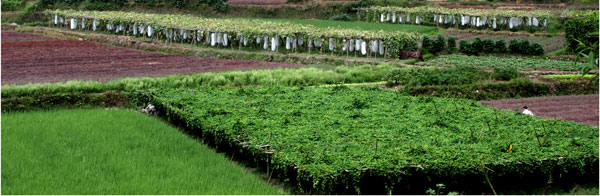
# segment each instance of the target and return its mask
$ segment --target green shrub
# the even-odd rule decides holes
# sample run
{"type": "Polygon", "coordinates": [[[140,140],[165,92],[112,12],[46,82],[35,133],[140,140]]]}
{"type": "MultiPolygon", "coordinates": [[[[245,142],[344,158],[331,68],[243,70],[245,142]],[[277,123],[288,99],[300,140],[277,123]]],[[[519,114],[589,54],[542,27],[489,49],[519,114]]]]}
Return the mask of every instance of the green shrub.
{"type": "Polygon", "coordinates": [[[508,48],[510,53],[517,54],[521,53],[521,51],[519,47],[520,47],[519,45],[519,41],[515,39],[511,39],[509,43],[509,47],[508,48]]]}
{"type": "Polygon", "coordinates": [[[478,37],[477,37],[473,40],[472,44],[473,50],[475,50],[479,52],[483,52],[483,44],[482,40],[478,37]]]}
{"type": "Polygon", "coordinates": [[[461,52],[468,55],[478,55],[479,51],[474,49],[474,48],[471,43],[465,40],[461,40],[459,43],[460,46],[459,47],[460,52],[461,52]]]}
{"type": "Polygon", "coordinates": [[[341,13],[343,14],[336,15],[329,18],[329,20],[346,21],[354,21],[354,19],[350,16],[345,13],[341,13]]]}
{"type": "Polygon", "coordinates": [[[503,66],[499,67],[496,67],[495,66],[494,71],[492,74],[492,78],[496,80],[501,80],[506,81],[514,79],[519,77],[520,75],[519,71],[513,66],[503,66]]]}
{"type": "Polygon", "coordinates": [[[494,42],[492,39],[484,39],[482,42],[482,51],[486,53],[493,53],[495,51],[494,48],[495,43],[494,42]]]}
{"type": "Polygon", "coordinates": [[[0,3],[1,11],[13,11],[17,10],[23,6],[24,5],[24,1],[16,0],[2,0],[0,3]]]}
{"type": "Polygon", "coordinates": [[[429,52],[432,52],[434,43],[432,39],[431,38],[427,36],[423,36],[422,47],[425,50],[429,52]]]}
{"type": "Polygon", "coordinates": [[[387,82],[392,84],[412,86],[442,85],[447,85],[470,84],[488,79],[488,74],[480,68],[471,66],[461,65],[457,65],[457,66],[445,69],[431,68],[422,68],[418,69],[414,68],[405,68],[392,71],[386,78],[387,82]]]}
{"type": "MultiPolygon", "coordinates": [[[[593,39],[588,38],[589,33],[594,33],[598,34],[599,28],[599,23],[598,25],[599,17],[599,13],[597,9],[593,11],[577,11],[572,13],[564,24],[565,29],[565,33],[567,53],[574,54],[580,52],[576,50],[579,44],[578,40],[584,42],[585,45],[591,45],[599,40],[597,38],[593,39]]],[[[598,56],[598,50],[594,51],[595,56],[598,56]]]]}
{"type": "Polygon", "coordinates": [[[532,55],[537,55],[537,56],[545,54],[544,53],[544,49],[542,45],[536,42],[537,43],[533,43],[530,48],[531,54],[532,55]]]}
{"type": "Polygon", "coordinates": [[[494,52],[500,53],[504,53],[508,52],[506,45],[506,43],[504,39],[499,39],[501,40],[497,40],[494,44],[494,52]]]}
{"type": "Polygon", "coordinates": [[[456,38],[452,36],[449,36],[447,40],[448,44],[447,42],[447,48],[449,49],[446,49],[450,52],[454,51],[456,48],[456,38]]]}
{"type": "Polygon", "coordinates": [[[521,39],[523,40],[520,40],[518,45],[519,49],[519,54],[523,54],[528,55],[532,54],[531,50],[531,46],[529,40],[525,39],[521,39]]]}
{"type": "Polygon", "coordinates": [[[441,51],[445,49],[446,47],[446,41],[445,39],[442,35],[438,35],[435,41],[434,40],[434,44],[435,52],[432,53],[436,53],[441,51]]]}

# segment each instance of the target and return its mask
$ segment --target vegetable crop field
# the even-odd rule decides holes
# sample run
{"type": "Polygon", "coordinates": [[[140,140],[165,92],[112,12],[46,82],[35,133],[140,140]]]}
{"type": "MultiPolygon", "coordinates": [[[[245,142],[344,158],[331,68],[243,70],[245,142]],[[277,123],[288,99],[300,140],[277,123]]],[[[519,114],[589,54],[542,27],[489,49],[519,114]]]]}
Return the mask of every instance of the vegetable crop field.
{"type": "Polygon", "coordinates": [[[451,55],[443,55],[424,62],[419,62],[415,65],[442,67],[450,67],[458,65],[465,65],[486,68],[494,68],[508,66],[518,68],[516,69],[524,71],[539,70],[551,70],[574,71],[578,71],[582,63],[576,63],[572,61],[554,60],[549,60],[537,58],[529,58],[507,57],[483,56],[451,55]]]}
{"type": "Polygon", "coordinates": [[[254,157],[255,161],[270,164],[280,177],[296,183],[300,191],[306,193],[338,193],[355,194],[418,193],[438,183],[445,183],[451,190],[455,189],[469,193],[491,192],[485,181],[491,179],[497,189],[513,186],[519,182],[531,185],[546,183],[550,175],[556,181],[571,179],[576,176],[597,172],[598,160],[598,128],[566,121],[545,119],[486,107],[471,100],[402,96],[393,92],[371,88],[349,88],[341,87],[325,89],[309,87],[305,88],[213,89],[157,89],[148,93],[149,101],[163,110],[170,119],[182,122],[195,134],[214,139],[217,144],[244,151],[254,157]]]}
{"type": "Polygon", "coordinates": [[[78,109],[2,114],[2,194],[116,194],[149,194],[153,195],[166,194],[287,194],[282,190],[271,186],[239,166],[230,162],[228,157],[221,155],[165,123],[153,118],[128,110],[78,109]]]}

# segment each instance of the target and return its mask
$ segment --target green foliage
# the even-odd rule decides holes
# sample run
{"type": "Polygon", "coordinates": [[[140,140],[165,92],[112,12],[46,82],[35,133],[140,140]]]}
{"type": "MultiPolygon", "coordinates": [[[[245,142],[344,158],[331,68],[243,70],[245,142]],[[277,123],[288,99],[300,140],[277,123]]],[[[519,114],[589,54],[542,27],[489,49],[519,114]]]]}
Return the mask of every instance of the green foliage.
{"type": "Polygon", "coordinates": [[[544,49],[542,45],[538,43],[533,43],[530,47],[530,51],[531,53],[529,54],[539,56],[544,54],[544,49]]]}
{"type": "Polygon", "coordinates": [[[447,49],[450,53],[451,52],[455,50],[456,50],[456,38],[453,36],[449,36],[447,39],[447,49]]]}
{"type": "Polygon", "coordinates": [[[509,65],[506,66],[494,67],[494,71],[492,75],[492,78],[496,80],[502,80],[506,81],[518,78],[520,75],[519,71],[513,66],[507,66],[509,65]]]}
{"type": "Polygon", "coordinates": [[[216,195],[239,194],[252,194],[277,195],[286,193],[258,178],[243,167],[230,161],[230,158],[217,153],[213,149],[182,133],[172,126],[158,119],[126,109],[100,109],[57,110],[2,114],[2,194],[27,195],[49,194],[54,195],[139,194],[157,195],[170,194],[212,194],[216,195]]]}
{"type": "Polygon", "coordinates": [[[489,39],[484,39],[481,43],[482,47],[482,51],[486,53],[493,53],[495,50],[495,44],[493,40],[488,38],[489,39]]]}
{"type": "Polygon", "coordinates": [[[478,55],[479,51],[480,50],[476,50],[471,43],[465,40],[461,40],[459,43],[460,47],[459,51],[462,53],[469,55],[478,55]]]}
{"type": "Polygon", "coordinates": [[[442,35],[438,35],[435,41],[434,42],[435,53],[437,53],[443,50],[447,47],[446,45],[446,41],[444,37],[442,35]]]}
{"type": "Polygon", "coordinates": [[[483,56],[473,56],[459,55],[453,54],[455,55],[447,55],[439,56],[428,61],[415,63],[416,65],[423,66],[450,67],[460,65],[481,67],[484,68],[489,68],[502,67],[508,65],[516,67],[519,70],[543,70],[547,69],[567,71],[578,71],[580,67],[571,61],[550,60],[539,58],[529,58],[507,57],[483,56]]]}
{"type": "Polygon", "coordinates": [[[529,40],[525,39],[521,39],[518,44],[519,54],[523,54],[530,55],[532,50],[531,51],[531,46],[529,40]]]}
{"type": "Polygon", "coordinates": [[[192,88],[202,86],[209,86],[213,87],[226,86],[236,87],[260,85],[263,86],[275,86],[279,85],[290,86],[305,86],[325,84],[358,83],[383,81],[388,73],[396,68],[388,65],[373,66],[369,65],[349,67],[340,66],[333,70],[326,70],[314,68],[261,70],[247,71],[213,72],[188,75],[178,75],[155,78],[144,77],[140,78],[132,78],[120,79],[103,83],[91,81],[71,81],[63,83],[45,84],[13,85],[2,85],[2,99],[25,97],[42,97],[46,95],[65,93],[101,93],[107,91],[118,91],[132,92],[138,90],[152,88],[192,88]]]}
{"type": "Polygon", "coordinates": [[[504,39],[501,39],[497,40],[494,44],[494,52],[501,53],[507,53],[508,51],[507,46],[506,48],[506,43],[504,39]]]}
{"type": "Polygon", "coordinates": [[[369,193],[376,194],[396,194],[410,186],[412,191],[420,193],[436,184],[443,183],[452,191],[457,184],[468,183],[470,188],[487,187],[477,166],[482,165],[493,171],[487,174],[498,183],[505,181],[515,182],[520,180],[529,183],[536,181],[548,182],[546,178],[538,178],[550,174],[558,176],[592,174],[598,160],[598,128],[566,121],[527,116],[510,111],[503,111],[482,106],[475,101],[460,99],[444,99],[432,97],[415,97],[401,96],[396,92],[374,88],[303,88],[216,89],[157,89],[147,93],[153,98],[150,102],[156,104],[170,119],[182,122],[195,134],[202,135],[218,146],[229,146],[234,151],[249,155],[261,165],[270,165],[280,179],[288,179],[296,185],[300,193],[347,194],[369,193]],[[550,142],[545,146],[540,146],[533,135],[534,128],[550,142]],[[570,139],[580,137],[580,146],[570,145],[570,139]],[[507,150],[509,144],[513,146],[512,151],[507,150]],[[378,181],[370,184],[366,179],[378,181]]]}
{"type": "Polygon", "coordinates": [[[434,53],[431,51],[435,50],[434,48],[434,44],[433,40],[429,37],[427,36],[423,36],[422,44],[422,48],[427,51],[431,53],[434,53]]]}
{"type": "Polygon", "coordinates": [[[511,98],[533,97],[546,96],[571,95],[575,95],[598,94],[598,85],[591,85],[585,82],[564,82],[549,84],[532,82],[528,80],[520,79],[514,79],[508,82],[488,83],[480,83],[460,85],[449,85],[406,87],[399,92],[410,95],[417,96],[431,96],[453,98],[463,98],[475,100],[493,100],[511,98]]]}
{"type": "Polygon", "coordinates": [[[508,48],[510,53],[517,54],[521,53],[521,49],[518,47],[520,46],[519,43],[520,43],[519,41],[515,39],[511,39],[509,43],[509,47],[508,48]]]}
{"type": "Polygon", "coordinates": [[[14,11],[18,10],[24,6],[25,2],[26,1],[18,0],[2,0],[0,3],[1,11],[14,11]]]}
{"type": "MultiPolygon", "coordinates": [[[[590,45],[598,41],[597,36],[593,37],[587,37],[592,33],[598,34],[599,26],[598,22],[599,20],[599,14],[598,9],[594,11],[577,11],[572,13],[564,24],[565,28],[565,37],[567,41],[566,44],[567,52],[571,54],[577,54],[579,51],[576,50],[579,45],[578,40],[582,42],[586,45],[590,45]]],[[[595,49],[594,54],[598,57],[598,49],[595,49]]]]}
{"type": "Polygon", "coordinates": [[[344,21],[354,21],[354,19],[350,16],[345,13],[341,13],[343,14],[336,15],[329,18],[329,20],[344,21]]]}
{"type": "Polygon", "coordinates": [[[483,46],[484,48],[482,40],[479,37],[475,37],[475,38],[472,43],[471,46],[473,50],[481,52],[485,51],[483,49],[483,46]]]}
{"type": "Polygon", "coordinates": [[[447,69],[427,68],[409,68],[397,69],[391,72],[387,77],[387,82],[396,85],[418,86],[431,85],[446,85],[469,84],[489,79],[489,75],[482,69],[478,67],[457,65],[456,67],[446,68],[447,69]]]}

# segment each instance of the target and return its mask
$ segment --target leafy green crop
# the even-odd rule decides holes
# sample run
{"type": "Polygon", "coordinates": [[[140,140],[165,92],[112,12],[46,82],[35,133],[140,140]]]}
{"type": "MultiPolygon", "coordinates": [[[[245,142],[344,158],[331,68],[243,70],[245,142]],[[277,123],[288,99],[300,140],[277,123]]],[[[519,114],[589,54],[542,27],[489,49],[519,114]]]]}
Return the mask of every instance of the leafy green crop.
{"type": "Polygon", "coordinates": [[[489,56],[477,56],[455,55],[442,55],[428,61],[416,63],[417,65],[426,66],[449,67],[460,65],[465,65],[488,68],[492,68],[508,66],[513,66],[520,70],[546,70],[548,69],[553,70],[574,71],[578,71],[578,66],[576,66],[574,62],[570,61],[554,60],[550,60],[534,58],[501,57],[489,56]]]}
{"type": "Polygon", "coordinates": [[[373,88],[314,88],[310,87],[288,88],[228,89],[203,88],[197,89],[158,89],[148,92],[149,102],[153,103],[171,119],[185,124],[193,134],[201,135],[205,138],[212,138],[217,145],[233,147],[235,152],[246,152],[260,165],[268,165],[279,177],[296,183],[302,193],[400,193],[405,191],[422,192],[436,183],[445,183],[450,189],[462,184],[468,184],[472,187],[486,187],[484,174],[499,186],[500,182],[515,183],[520,179],[546,182],[547,175],[554,175],[555,180],[568,175],[578,175],[596,172],[598,160],[598,128],[566,121],[545,119],[483,106],[472,100],[401,96],[395,92],[373,88]]]}

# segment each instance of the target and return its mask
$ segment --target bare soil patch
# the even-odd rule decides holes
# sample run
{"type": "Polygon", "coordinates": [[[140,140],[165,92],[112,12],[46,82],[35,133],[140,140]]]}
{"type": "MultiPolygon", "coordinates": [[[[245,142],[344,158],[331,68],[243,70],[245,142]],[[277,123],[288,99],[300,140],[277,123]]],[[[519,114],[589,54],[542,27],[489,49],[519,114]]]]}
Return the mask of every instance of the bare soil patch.
{"type": "Polygon", "coordinates": [[[1,35],[2,42],[24,41],[35,41],[54,40],[58,40],[55,38],[49,37],[32,34],[24,33],[19,33],[7,31],[3,31],[2,30],[1,35]]]}
{"type": "Polygon", "coordinates": [[[185,74],[214,71],[233,70],[267,69],[279,67],[297,67],[301,65],[250,60],[233,60],[180,55],[169,55],[151,52],[144,52],[131,49],[108,47],[94,42],[71,40],[52,40],[48,37],[45,41],[29,41],[5,42],[4,39],[11,40],[16,40],[33,37],[37,40],[39,37],[14,33],[2,32],[2,84],[17,84],[66,81],[71,80],[86,80],[105,81],[127,77],[161,76],[175,74],[185,74]]]}
{"type": "Polygon", "coordinates": [[[480,101],[481,104],[490,106],[505,110],[514,110],[517,106],[520,111],[523,110],[522,106],[527,106],[534,114],[534,115],[546,118],[550,118],[574,121],[580,123],[595,126],[599,126],[599,95],[564,96],[540,97],[516,99],[511,99],[488,101],[480,101]]]}

